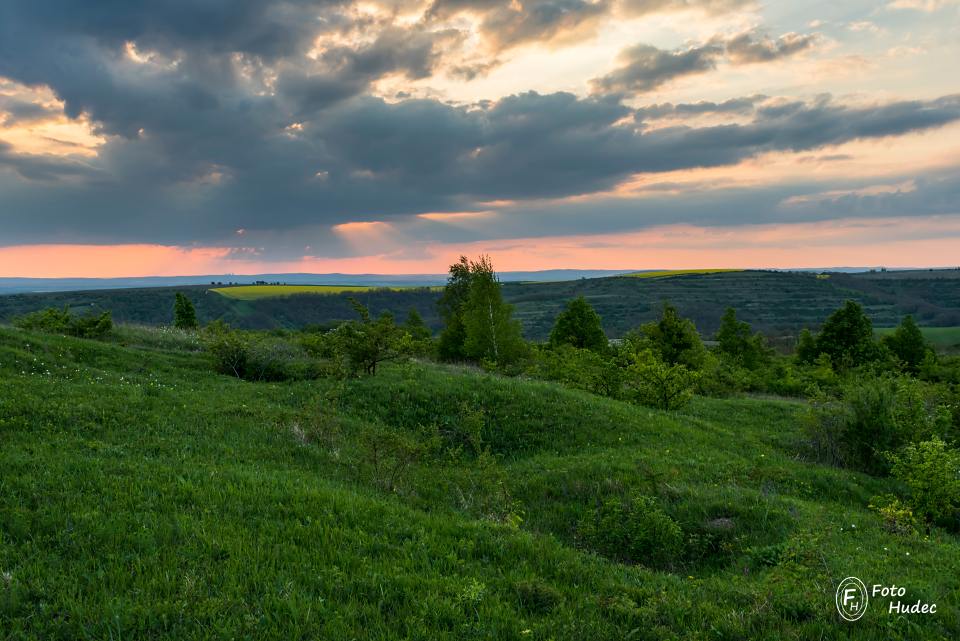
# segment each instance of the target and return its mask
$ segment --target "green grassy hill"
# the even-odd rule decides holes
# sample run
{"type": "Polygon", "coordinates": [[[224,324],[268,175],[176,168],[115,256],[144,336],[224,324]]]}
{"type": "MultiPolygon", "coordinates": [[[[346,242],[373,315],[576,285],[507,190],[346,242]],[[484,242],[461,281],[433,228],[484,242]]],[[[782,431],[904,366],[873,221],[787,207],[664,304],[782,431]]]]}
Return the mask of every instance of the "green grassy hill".
{"type": "Polygon", "coordinates": [[[948,639],[960,637],[960,539],[937,531],[925,539],[890,535],[866,506],[871,496],[891,490],[890,481],[807,462],[799,441],[804,405],[795,401],[697,399],[683,412],[660,412],[543,383],[433,365],[393,366],[374,378],[258,385],[214,374],[194,336],[179,331],[121,328],[111,343],[39,335],[0,327],[0,634],[5,639],[747,639],[948,639]],[[612,561],[591,551],[580,526],[599,503],[639,493],[654,497],[683,529],[684,545],[679,559],[658,569],[612,561]],[[835,586],[848,575],[908,588],[905,600],[935,601],[937,616],[889,617],[877,598],[860,622],[842,623],[834,607],[835,586]]]}
{"type": "MultiPolygon", "coordinates": [[[[877,327],[893,327],[907,314],[913,314],[921,325],[947,328],[960,326],[960,279],[956,270],[921,271],[851,274],[835,273],[824,276],[811,273],[759,271],[733,271],[706,273],[659,272],[653,277],[628,276],[582,279],[562,282],[504,283],[504,297],[514,305],[528,339],[545,340],[557,314],[570,299],[583,294],[601,315],[608,335],[615,338],[658,315],[663,301],[670,300],[708,336],[715,332],[725,307],[735,306],[739,317],[770,336],[794,337],[802,327],[816,327],[848,298],[860,301],[877,327]]],[[[180,288],[151,288],[0,296],[0,321],[45,307],[69,305],[79,311],[111,310],[119,322],[159,325],[171,323],[174,293],[181,290],[193,300],[202,323],[219,318],[238,328],[264,329],[333,323],[355,317],[348,297],[355,297],[377,314],[388,309],[402,320],[411,308],[417,309],[430,327],[440,328],[436,304],[439,294],[436,288],[380,289],[324,294],[290,294],[289,288],[277,287],[278,297],[259,297],[270,286],[258,288],[258,298],[229,298],[204,285],[180,288]]]]}

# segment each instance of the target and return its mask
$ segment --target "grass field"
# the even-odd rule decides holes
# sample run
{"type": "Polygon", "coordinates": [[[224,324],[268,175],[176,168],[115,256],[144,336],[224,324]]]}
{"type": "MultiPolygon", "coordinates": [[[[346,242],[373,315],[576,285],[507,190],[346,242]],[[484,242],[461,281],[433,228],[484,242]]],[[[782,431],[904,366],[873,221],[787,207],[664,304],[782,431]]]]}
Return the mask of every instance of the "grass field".
{"type": "MultiPolygon", "coordinates": [[[[954,351],[960,348],[960,327],[920,327],[921,331],[924,337],[936,348],[943,351],[954,351]]],[[[891,327],[876,328],[876,333],[880,336],[891,333],[896,329],[891,327]]]]}
{"type": "Polygon", "coordinates": [[[255,300],[269,298],[283,297],[300,294],[337,294],[357,292],[366,292],[378,289],[387,289],[393,291],[415,288],[392,287],[388,288],[368,286],[329,285],[244,285],[218,288],[210,290],[227,297],[240,300],[255,300]]]}
{"type": "Polygon", "coordinates": [[[623,276],[634,278],[660,278],[676,276],[714,274],[720,273],[743,272],[743,269],[690,269],[686,270],[663,270],[645,271],[626,274],[623,276]]]}
{"type": "Polygon", "coordinates": [[[915,539],[891,535],[866,506],[871,496],[894,490],[890,481],[806,462],[800,442],[803,403],[761,399],[697,400],[681,413],[655,411],[537,381],[504,378],[468,369],[419,364],[388,367],[377,378],[258,385],[214,374],[193,333],[120,327],[112,343],[39,335],[0,327],[0,638],[7,639],[577,639],[954,639],[960,637],[960,540],[939,530],[915,539]],[[684,529],[683,556],[659,570],[612,561],[594,553],[580,536],[580,524],[600,502],[639,493],[652,496],[684,529]],[[938,602],[938,615],[889,617],[879,597],[853,625],[839,620],[833,601],[838,581],[847,576],[906,587],[906,599],[938,602]],[[471,430],[480,437],[479,453],[464,434],[471,430]]]}

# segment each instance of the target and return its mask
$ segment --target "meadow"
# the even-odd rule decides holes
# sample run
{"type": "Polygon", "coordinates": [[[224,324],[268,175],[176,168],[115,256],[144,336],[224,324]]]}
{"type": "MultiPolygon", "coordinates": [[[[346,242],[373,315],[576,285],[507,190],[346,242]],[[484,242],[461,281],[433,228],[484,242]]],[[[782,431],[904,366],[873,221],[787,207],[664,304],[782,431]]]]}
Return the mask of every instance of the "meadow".
{"type": "Polygon", "coordinates": [[[0,327],[0,633],[2,639],[627,639],[948,639],[960,637],[960,539],[937,528],[914,538],[891,534],[868,504],[872,496],[897,490],[893,480],[815,463],[803,447],[804,401],[774,398],[696,398],[680,411],[660,411],[524,377],[509,378],[470,367],[417,362],[384,366],[374,377],[255,384],[215,373],[196,332],[120,325],[102,342],[0,327]],[[598,552],[585,535],[585,525],[608,500],[648,496],[683,529],[684,545],[675,558],[653,568],[598,552]],[[905,585],[907,599],[939,603],[937,616],[890,616],[875,604],[855,624],[840,621],[833,602],[837,583],[850,574],[872,583],[905,585]]]}

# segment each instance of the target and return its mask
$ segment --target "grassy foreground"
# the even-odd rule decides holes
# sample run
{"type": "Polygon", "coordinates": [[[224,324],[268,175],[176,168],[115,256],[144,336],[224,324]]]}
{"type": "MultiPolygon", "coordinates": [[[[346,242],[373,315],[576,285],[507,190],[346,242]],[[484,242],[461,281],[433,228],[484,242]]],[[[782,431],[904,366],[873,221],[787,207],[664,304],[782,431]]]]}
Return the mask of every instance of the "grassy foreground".
{"type": "Polygon", "coordinates": [[[697,399],[681,413],[659,412],[547,384],[431,365],[393,366],[374,378],[258,385],[213,374],[194,334],[120,327],[113,344],[0,330],[0,639],[903,639],[960,638],[960,540],[936,530],[925,538],[890,535],[866,506],[871,496],[892,490],[891,482],[803,461],[799,427],[805,406],[795,402],[753,399],[697,399]],[[588,550],[577,527],[602,500],[637,493],[654,496],[683,528],[686,538],[684,558],[661,570],[612,562],[588,550]],[[878,597],[860,622],[842,622],[833,604],[836,585],[846,576],[907,589],[904,601],[937,602],[937,615],[890,616],[878,597]],[[467,424],[476,430],[482,447],[457,442],[467,424]]]}

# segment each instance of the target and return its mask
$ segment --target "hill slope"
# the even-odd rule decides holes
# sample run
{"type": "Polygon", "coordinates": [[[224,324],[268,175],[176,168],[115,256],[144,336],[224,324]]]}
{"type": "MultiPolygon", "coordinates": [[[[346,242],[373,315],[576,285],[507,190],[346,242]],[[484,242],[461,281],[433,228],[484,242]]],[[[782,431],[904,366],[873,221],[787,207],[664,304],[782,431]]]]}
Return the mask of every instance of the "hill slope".
{"type": "MultiPolygon", "coordinates": [[[[907,314],[914,314],[921,325],[940,327],[960,327],[960,271],[945,270],[851,274],[835,273],[825,277],[810,273],[755,271],[696,274],[658,278],[610,277],[546,283],[503,283],[505,299],[514,304],[528,339],[545,340],[556,316],[568,300],[583,294],[601,315],[608,335],[614,338],[657,316],[663,301],[670,300],[708,336],[716,330],[724,308],[734,306],[740,317],[770,336],[794,336],[803,327],[816,327],[848,298],[861,302],[877,327],[893,327],[907,314]]],[[[376,314],[389,309],[401,320],[415,307],[430,326],[437,330],[441,324],[435,305],[439,295],[435,289],[419,288],[394,291],[383,289],[324,295],[308,294],[238,301],[219,295],[207,286],[133,289],[0,296],[0,321],[44,307],[69,305],[81,311],[110,309],[119,322],[159,325],[171,323],[174,292],[183,291],[194,301],[201,322],[220,318],[237,327],[263,329],[331,323],[354,317],[349,297],[357,298],[376,314]]]]}
{"type": "Polygon", "coordinates": [[[114,344],[45,336],[0,327],[0,628],[7,638],[510,639],[815,639],[836,637],[841,631],[832,591],[845,575],[906,586],[908,600],[936,601],[940,615],[894,619],[875,605],[860,622],[843,627],[849,639],[957,639],[960,542],[951,535],[906,539],[887,534],[865,505],[871,496],[891,489],[885,481],[797,460],[801,405],[794,402],[698,399],[683,413],[658,412],[540,382],[502,378],[461,369],[422,365],[389,368],[375,379],[277,384],[250,384],[214,374],[190,334],[121,328],[114,344]],[[641,493],[654,497],[682,526],[686,544],[680,558],[660,569],[617,563],[596,555],[581,537],[581,524],[602,501],[641,493]]]}

